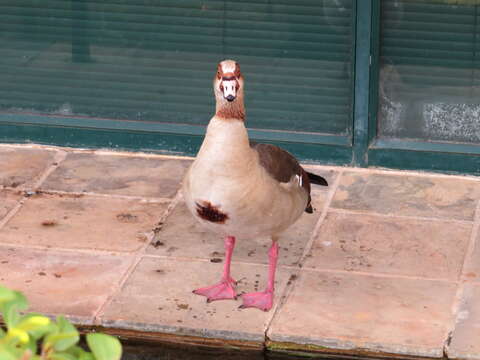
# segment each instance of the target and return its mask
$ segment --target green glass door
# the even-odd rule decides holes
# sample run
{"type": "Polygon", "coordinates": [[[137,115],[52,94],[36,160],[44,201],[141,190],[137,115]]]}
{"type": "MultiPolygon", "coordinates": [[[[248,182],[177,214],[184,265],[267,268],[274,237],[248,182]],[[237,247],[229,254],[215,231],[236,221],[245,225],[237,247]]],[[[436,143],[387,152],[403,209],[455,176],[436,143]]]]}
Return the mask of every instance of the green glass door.
{"type": "Polygon", "coordinates": [[[52,143],[77,145],[160,149],[191,154],[198,148],[199,138],[214,111],[211,83],[218,61],[232,57],[240,63],[246,79],[247,123],[253,137],[260,140],[278,142],[304,158],[344,163],[351,160],[355,18],[355,0],[252,1],[145,0],[5,0],[0,3],[0,75],[2,82],[0,93],[0,119],[5,140],[19,139],[52,143]]]}
{"type": "Polygon", "coordinates": [[[369,164],[405,168],[480,173],[480,24],[480,1],[406,0],[381,0],[379,4],[379,21],[376,25],[379,32],[377,53],[378,65],[376,79],[372,85],[376,91],[371,113],[376,117],[373,127],[373,140],[369,154],[369,164]]]}

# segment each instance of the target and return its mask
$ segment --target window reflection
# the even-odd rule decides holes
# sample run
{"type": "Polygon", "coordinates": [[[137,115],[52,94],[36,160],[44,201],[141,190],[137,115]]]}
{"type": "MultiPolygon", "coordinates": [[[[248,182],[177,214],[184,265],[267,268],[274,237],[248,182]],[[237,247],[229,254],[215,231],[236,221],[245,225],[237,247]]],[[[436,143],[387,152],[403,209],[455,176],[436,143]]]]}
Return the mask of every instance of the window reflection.
{"type": "Polygon", "coordinates": [[[382,0],[381,5],[381,29],[379,91],[379,134],[384,137],[419,139],[437,141],[454,141],[480,143],[480,0],[455,1],[445,0],[382,0]]]}

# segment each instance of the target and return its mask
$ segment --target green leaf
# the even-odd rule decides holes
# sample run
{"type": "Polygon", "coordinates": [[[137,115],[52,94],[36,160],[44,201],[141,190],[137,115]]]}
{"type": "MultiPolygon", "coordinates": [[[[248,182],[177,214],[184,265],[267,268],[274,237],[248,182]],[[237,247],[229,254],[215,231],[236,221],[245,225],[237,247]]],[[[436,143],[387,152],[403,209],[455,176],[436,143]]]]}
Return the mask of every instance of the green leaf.
{"type": "Polygon", "coordinates": [[[57,331],[51,334],[46,337],[44,343],[44,347],[53,347],[55,351],[65,351],[70,347],[76,344],[79,340],[79,334],[75,327],[63,316],[59,316],[57,319],[57,331]]]}
{"type": "Polygon", "coordinates": [[[30,313],[23,316],[17,326],[27,331],[30,335],[32,337],[36,340],[42,338],[45,334],[54,332],[57,330],[57,326],[47,317],[36,313],[30,313]]]}
{"type": "Polygon", "coordinates": [[[18,312],[17,304],[12,301],[7,303],[2,304],[2,311],[3,319],[7,327],[7,328],[11,328],[15,326],[18,322],[20,318],[20,316],[18,312]]]}
{"type": "Polygon", "coordinates": [[[122,348],[119,340],[112,336],[104,334],[98,333],[91,333],[86,335],[87,344],[91,350],[96,360],[120,360],[122,353],[122,348]]]}
{"type": "Polygon", "coordinates": [[[94,356],[93,355],[93,354],[86,352],[82,354],[78,357],[78,360],[95,360],[94,356]]]}
{"type": "Polygon", "coordinates": [[[37,353],[37,341],[31,337],[30,336],[29,341],[25,346],[25,349],[29,349],[33,355],[37,353]]]}
{"type": "Polygon", "coordinates": [[[0,339],[1,339],[6,335],[5,331],[1,328],[0,329],[0,339]]]}
{"type": "Polygon", "coordinates": [[[86,351],[81,348],[80,346],[76,345],[72,346],[66,351],[70,354],[77,358],[82,354],[86,352],[86,351]]]}
{"type": "Polygon", "coordinates": [[[15,328],[16,327],[12,327],[8,329],[7,335],[7,339],[12,339],[13,343],[17,343],[26,344],[29,342],[30,338],[28,334],[28,333],[23,330],[15,328]]]}
{"type": "Polygon", "coordinates": [[[3,303],[8,302],[15,299],[15,295],[14,291],[11,290],[0,285],[0,304],[3,303]]]}
{"type": "Polygon", "coordinates": [[[8,328],[16,326],[16,325],[20,319],[20,314],[19,316],[18,310],[25,309],[28,307],[28,303],[24,295],[16,291],[12,291],[14,298],[8,302],[0,303],[0,309],[2,313],[4,321],[8,328]]]}
{"type": "Polygon", "coordinates": [[[16,326],[16,327],[25,331],[30,332],[46,327],[50,324],[50,320],[48,317],[28,314],[30,315],[28,315],[22,318],[16,326]]]}
{"type": "Polygon", "coordinates": [[[50,358],[48,359],[55,360],[76,360],[78,359],[74,356],[68,353],[62,352],[60,353],[56,352],[58,353],[54,353],[48,357],[50,358]]]}
{"type": "Polygon", "coordinates": [[[79,341],[79,337],[78,332],[68,332],[50,335],[47,336],[46,341],[44,346],[49,346],[53,347],[57,351],[63,351],[67,350],[70,346],[74,345],[79,341]]]}
{"type": "Polygon", "coordinates": [[[18,309],[20,310],[24,310],[28,308],[28,302],[26,298],[21,292],[15,291],[14,290],[15,295],[15,299],[14,301],[16,304],[18,309]]]}
{"type": "Polygon", "coordinates": [[[17,360],[17,356],[16,356],[5,348],[6,347],[0,346],[0,359],[3,360],[17,360]]]}

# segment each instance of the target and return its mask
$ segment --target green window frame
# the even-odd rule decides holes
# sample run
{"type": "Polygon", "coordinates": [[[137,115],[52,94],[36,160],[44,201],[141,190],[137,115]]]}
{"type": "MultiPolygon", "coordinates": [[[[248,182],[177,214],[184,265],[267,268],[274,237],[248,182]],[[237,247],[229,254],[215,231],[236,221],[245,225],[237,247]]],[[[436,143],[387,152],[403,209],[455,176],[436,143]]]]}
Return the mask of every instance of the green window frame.
{"type": "MultiPolygon", "coordinates": [[[[352,0],[354,17],[353,32],[353,57],[352,61],[353,85],[353,118],[351,135],[329,135],[318,133],[301,133],[265,130],[249,130],[250,136],[257,141],[273,143],[283,147],[305,162],[366,167],[367,166],[460,173],[480,174],[480,145],[470,144],[384,139],[377,137],[377,121],[379,65],[380,13],[380,0],[352,0]]],[[[30,114],[16,114],[1,112],[0,117],[0,142],[9,143],[36,143],[71,147],[94,148],[107,148],[138,151],[149,151],[170,154],[192,156],[196,153],[202,141],[204,128],[182,124],[160,123],[148,123],[108,120],[92,118],[83,119],[80,127],[73,117],[51,116],[41,116],[30,114]]]]}

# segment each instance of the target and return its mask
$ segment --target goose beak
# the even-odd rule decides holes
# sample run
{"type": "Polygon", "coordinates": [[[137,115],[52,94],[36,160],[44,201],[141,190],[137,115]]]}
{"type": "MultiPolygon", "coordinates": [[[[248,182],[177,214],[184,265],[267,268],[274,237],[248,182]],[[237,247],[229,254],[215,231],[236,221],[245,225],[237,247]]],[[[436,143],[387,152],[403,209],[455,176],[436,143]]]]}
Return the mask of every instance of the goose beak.
{"type": "Polygon", "coordinates": [[[236,90],[237,84],[236,80],[223,80],[222,83],[222,89],[224,98],[228,101],[231,102],[236,98],[236,90]]]}

